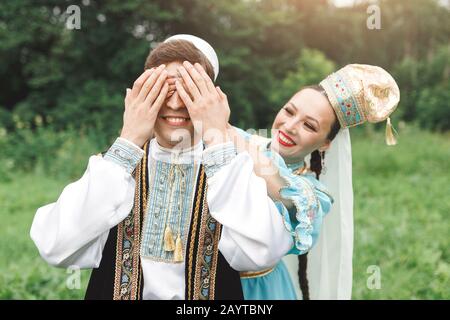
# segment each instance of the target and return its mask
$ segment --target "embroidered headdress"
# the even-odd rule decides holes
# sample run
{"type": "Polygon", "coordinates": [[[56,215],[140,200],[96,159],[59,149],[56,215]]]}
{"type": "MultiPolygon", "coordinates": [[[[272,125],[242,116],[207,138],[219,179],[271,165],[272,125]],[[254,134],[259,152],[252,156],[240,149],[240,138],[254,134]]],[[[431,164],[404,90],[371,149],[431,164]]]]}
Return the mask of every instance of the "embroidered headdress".
{"type": "Polygon", "coordinates": [[[376,66],[359,64],[349,64],[329,76],[320,83],[327,95],[342,128],[346,128],[356,126],[367,121],[373,123],[387,120],[386,137],[386,144],[395,146],[396,142],[393,132],[389,116],[396,108],[400,99],[400,91],[393,77],[386,71],[380,67],[376,66]]]}

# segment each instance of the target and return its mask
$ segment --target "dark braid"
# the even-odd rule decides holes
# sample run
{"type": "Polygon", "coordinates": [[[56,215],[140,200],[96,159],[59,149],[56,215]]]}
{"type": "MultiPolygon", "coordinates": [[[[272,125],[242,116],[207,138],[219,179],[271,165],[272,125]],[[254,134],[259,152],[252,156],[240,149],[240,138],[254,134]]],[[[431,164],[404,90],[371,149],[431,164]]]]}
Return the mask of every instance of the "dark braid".
{"type": "MultiPolygon", "coordinates": [[[[299,283],[302,294],[304,300],[310,300],[309,293],[309,286],[307,276],[307,253],[298,256],[299,268],[298,273],[299,279],[299,283]]],[[[310,165],[310,169],[316,174],[316,177],[318,180],[322,170],[322,163],[319,149],[311,153],[310,165]]]]}
{"type": "MultiPolygon", "coordinates": [[[[299,267],[298,274],[299,279],[299,283],[303,298],[303,300],[310,300],[308,279],[307,278],[307,253],[298,256],[299,267]]],[[[315,174],[318,180],[322,170],[322,161],[319,149],[311,152],[310,164],[310,168],[315,174]]],[[[341,127],[339,121],[336,119],[327,137],[331,142],[335,138],[341,127]]],[[[305,87],[302,90],[307,88],[315,90],[321,93],[327,97],[327,96],[323,88],[319,85],[314,85],[305,87]]],[[[325,153],[323,153],[322,157],[325,158],[325,153]]]]}
{"type": "MultiPolygon", "coordinates": [[[[322,170],[322,161],[321,157],[320,152],[319,150],[316,150],[311,153],[310,164],[310,168],[316,175],[316,177],[318,180],[322,170]]],[[[323,156],[324,158],[324,153],[323,156]]]]}
{"type": "Polygon", "coordinates": [[[307,253],[298,256],[299,268],[298,273],[300,289],[301,289],[303,300],[310,300],[309,293],[309,287],[306,269],[307,271],[307,253]]]}

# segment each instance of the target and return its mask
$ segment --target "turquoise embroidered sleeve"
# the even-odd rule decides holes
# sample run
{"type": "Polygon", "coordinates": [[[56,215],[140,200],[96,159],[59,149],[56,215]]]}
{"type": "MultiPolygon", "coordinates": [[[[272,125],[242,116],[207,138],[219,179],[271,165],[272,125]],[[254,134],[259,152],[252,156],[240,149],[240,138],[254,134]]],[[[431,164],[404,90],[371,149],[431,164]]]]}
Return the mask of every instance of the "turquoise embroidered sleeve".
{"type": "MultiPolygon", "coordinates": [[[[290,233],[294,240],[294,245],[288,254],[303,254],[308,252],[318,240],[324,216],[330,211],[333,200],[331,196],[323,185],[312,175],[301,175],[293,174],[292,170],[287,166],[282,157],[267,146],[263,152],[277,167],[281,176],[286,182],[286,186],[280,189],[280,196],[284,199],[288,199],[292,201],[294,205],[292,209],[288,210],[281,201],[275,201],[275,205],[282,216],[286,228],[290,233]]],[[[239,128],[234,127],[238,133],[248,141],[252,135],[239,128]]]]}
{"type": "Polygon", "coordinates": [[[130,142],[125,139],[119,137],[116,140],[104,156],[105,160],[113,162],[119,165],[124,168],[127,172],[131,174],[134,170],[144,155],[144,151],[137,146],[130,142]]]}
{"type": "Polygon", "coordinates": [[[325,194],[315,188],[314,184],[305,176],[294,175],[288,168],[280,165],[280,175],[288,185],[280,189],[280,196],[284,199],[288,199],[292,201],[295,207],[288,211],[286,207],[279,201],[275,203],[284,220],[287,229],[293,237],[295,245],[288,254],[303,254],[309,251],[317,241],[321,228],[324,215],[329,211],[331,207],[332,199],[325,194]]]}
{"type": "Polygon", "coordinates": [[[236,149],[232,141],[217,145],[207,148],[203,151],[202,157],[202,161],[204,165],[206,175],[209,179],[211,177],[224,166],[230,163],[237,153],[236,149]]]}

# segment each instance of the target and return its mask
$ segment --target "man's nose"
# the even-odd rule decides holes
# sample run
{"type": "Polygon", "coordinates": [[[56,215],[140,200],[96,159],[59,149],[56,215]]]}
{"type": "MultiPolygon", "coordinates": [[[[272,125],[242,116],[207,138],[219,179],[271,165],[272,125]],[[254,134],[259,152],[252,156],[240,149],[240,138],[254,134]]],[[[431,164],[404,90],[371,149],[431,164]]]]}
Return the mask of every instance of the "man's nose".
{"type": "Polygon", "coordinates": [[[175,91],[171,97],[167,100],[166,105],[168,107],[174,110],[177,110],[181,108],[185,108],[184,102],[182,100],[179,95],[177,91],[175,91]]]}

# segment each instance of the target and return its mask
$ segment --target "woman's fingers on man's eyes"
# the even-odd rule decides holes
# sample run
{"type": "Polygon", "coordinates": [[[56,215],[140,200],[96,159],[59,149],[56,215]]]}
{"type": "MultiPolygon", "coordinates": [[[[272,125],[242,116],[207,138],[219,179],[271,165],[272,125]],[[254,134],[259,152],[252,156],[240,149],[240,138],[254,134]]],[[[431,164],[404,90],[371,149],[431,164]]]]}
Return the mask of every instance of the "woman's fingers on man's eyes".
{"type": "Polygon", "coordinates": [[[138,95],[141,88],[146,81],[149,76],[153,73],[155,69],[153,68],[152,68],[144,71],[134,82],[130,94],[134,97],[138,95]]]}
{"type": "Polygon", "coordinates": [[[212,80],[206,72],[205,70],[200,63],[196,63],[195,62],[194,67],[203,78],[210,93],[217,93],[214,84],[212,80]]]}
{"type": "Polygon", "coordinates": [[[206,82],[204,78],[190,62],[184,60],[183,65],[186,69],[202,94],[206,94],[209,90],[206,84],[206,82]]]}
{"type": "Polygon", "coordinates": [[[176,79],[174,77],[170,77],[166,79],[165,83],[169,84],[168,85],[168,94],[173,94],[173,91],[177,90],[176,89],[176,84],[175,86],[176,79]]]}
{"type": "Polygon", "coordinates": [[[195,83],[194,82],[191,76],[188,72],[185,67],[181,66],[178,69],[178,71],[181,75],[184,86],[191,95],[195,98],[200,98],[201,95],[199,89],[195,83]]]}
{"type": "Polygon", "coordinates": [[[180,97],[183,101],[188,110],[189,110],[192,108],[193,104],[192,100],[190,96],[183,86],[182,82],[177,80],[176,83],[177,88],[177,92],[180,97]]]}
{"type": "Polygon", "coordinates": [[[196,63],[195,62],[194,67],[205,80],[207,79],[211,80],[211,79],[207,73],[206,72],[202,65],[200,63],[196,63]]]}

